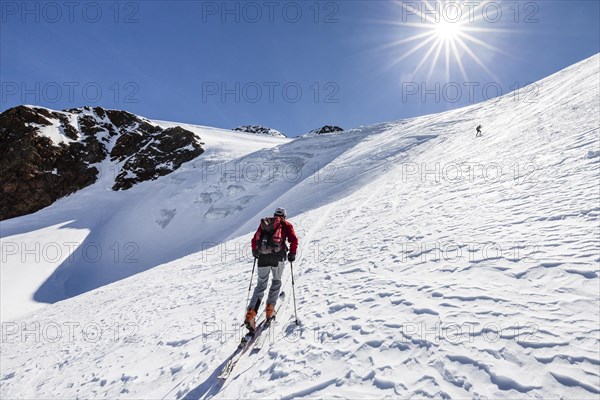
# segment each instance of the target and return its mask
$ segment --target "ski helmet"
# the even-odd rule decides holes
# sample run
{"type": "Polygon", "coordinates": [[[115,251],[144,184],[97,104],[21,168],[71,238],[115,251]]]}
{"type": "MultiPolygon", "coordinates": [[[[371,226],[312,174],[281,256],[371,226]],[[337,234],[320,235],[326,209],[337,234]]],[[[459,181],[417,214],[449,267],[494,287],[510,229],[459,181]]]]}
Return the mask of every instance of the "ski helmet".
{"type": "Polygon", "coordinates": [[[277,207],[274,214],[276,216],[283,216],[285,219],[287,216],[287,214],[285,208],[283,208],[277,207]]]}

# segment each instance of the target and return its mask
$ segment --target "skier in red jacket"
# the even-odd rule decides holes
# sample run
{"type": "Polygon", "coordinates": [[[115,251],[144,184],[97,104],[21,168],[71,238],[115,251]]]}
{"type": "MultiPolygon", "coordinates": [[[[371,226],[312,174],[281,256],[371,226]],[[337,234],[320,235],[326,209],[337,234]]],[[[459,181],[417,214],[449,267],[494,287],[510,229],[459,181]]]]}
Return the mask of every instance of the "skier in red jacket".
{"type": "Polygon", "coordinates": [[[286,259],[291,262],[295,260],[298,244],[298,240],[292,224],[286,220],[287,215],[285,208],[277,208],[273,217],[263,219],[252,239],[252,252],[254,257],[258,259],[258,278],[256,287],[247,309],[245,320],[245,325],[252,333],[256,326],[256,315],[268,284],[269,274],[272,273],[272,283],[268,294],[266,308],[266,319],[272,319],[275,315],[275,307],[281,287],[281,278],[286,259]],[[286,244],[286,240],[290,243],[289,252],[286,244]]]}

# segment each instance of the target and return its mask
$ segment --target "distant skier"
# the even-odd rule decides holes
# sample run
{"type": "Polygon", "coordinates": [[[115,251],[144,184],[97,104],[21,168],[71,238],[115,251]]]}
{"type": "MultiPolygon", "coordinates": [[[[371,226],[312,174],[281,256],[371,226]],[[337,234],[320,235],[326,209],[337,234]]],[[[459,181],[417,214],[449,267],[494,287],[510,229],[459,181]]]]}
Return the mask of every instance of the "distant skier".
{"type": "Polygon", "coordinates": [[[478,137],[482,136],[482,125],[478,125],[476,129],[476,137],[478,137]]]}
{"type": "Polygon", "coordinates": [[[286,220],[286,210],[282,208],[277,208],[272,218],[263,218],[251,242],[253,256],[258,259],[258,278],[256,287],[247,309],[245,320],[245,325],[251,333],[256,327],[256,315],[268,284],[269,274],[272,273],[272,283],[268,294],[266,308],[266,318],[270,319],[275,317],[275,307],[281,287],[281,280],[288,250],[286,240],[291,244],[286,259],[292,263],[295,259],[298,245],[298,240],[292,224],[286,220]]]}

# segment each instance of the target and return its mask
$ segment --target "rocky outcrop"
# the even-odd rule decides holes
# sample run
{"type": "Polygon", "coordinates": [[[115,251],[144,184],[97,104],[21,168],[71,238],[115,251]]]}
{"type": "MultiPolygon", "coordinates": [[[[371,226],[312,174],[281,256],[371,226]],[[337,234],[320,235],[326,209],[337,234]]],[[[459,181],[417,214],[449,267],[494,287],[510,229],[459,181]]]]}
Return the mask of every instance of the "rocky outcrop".
{"type": "Polygon", "coordinates": [[[138,183],[154,179],[178,169],[181,165],[203,153],[203,143],[195,134],[180,127],[163,129],[146,119],[124,111],[85,107],[63,111],[55,111],[39,107],[19,106],[0,113],[0,220],[31,213],[49,205],[58,199],[96,182],[99,175],[98,163],[108,161],[114,163],[119,172],[115,178],[112,188],[116,190],[128,189],[138,183]]]}
{"type": "Polygon", "coordinates": [[[245,126],[241,126],[233,129],[233,131],[238,131],[248,133],[264,135],[272,136],[277,137],[286,137],[286,135],[274,129],[266,127],[259,125],[247,125],[245,126]]]}
{"type": "Polygon", "coordinates": [[[38,134],[40,128],[51,127],[58,120],[57,129],[62,132],[66,139],[77,140],[77,132],[64,115],[44,109],[36,109],[25,107],[17,107],[0,114],[0,218],[5,219],[34,212],[53,203],[57,199],[72,193],[95,182],[98,170],[84,161],[86,151],[84,143],[76,142],[62,142],[56,143],[49,137],[38,134]]]}
{"type": "Polygon", "coordinates": [[[340,132],[344,131],[341,127],[337,126],[333,126],[327,125],[320,128],[313,130],[309,132],[309,135],[318,135],[330,133],[340,132]]]}
{"type": "MultiPolygon", "coordinates": [[[[134,148],[139,149],[128,157],[115,180],[114,190],[127,189],[139,182],[156,179],[177,169],[185,162],[192,160],[204,151],[193,133],[180,127],[173,127],[145,136],[141,141],[136,137],[134,148]]],[[[117,142],[115,148],[121,144],[121,148],[132,149],[119,142],[126,136],[121,136],[117,142]]],[[[116,157],[112,152],[110,157],[116,157]]],[[[123,155],[117,157],[122,159],[123,155]]]]}

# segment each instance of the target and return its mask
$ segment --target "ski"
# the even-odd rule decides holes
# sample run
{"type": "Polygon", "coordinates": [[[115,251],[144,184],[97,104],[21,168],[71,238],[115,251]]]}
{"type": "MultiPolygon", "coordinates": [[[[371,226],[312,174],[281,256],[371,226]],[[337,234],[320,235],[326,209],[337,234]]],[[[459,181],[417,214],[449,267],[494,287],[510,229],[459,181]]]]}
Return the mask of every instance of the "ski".
{"type": "Polygon", "coordinates": [[[285,299],[285,292],[281,292],[279,296],[279,305],[276,310],[275,316],[273,318],[266,320],[266,321],[262,329],[262,332],[267,331],[255,340],[253,348],[251,352],[253,354],[260,351],[266,342],[269,337],[275,333],[270,331],[272,323],[275,319],[279,310],[283,304],[283,300],[285,299]]]}
{"type": "Polygon", "coordinates": [[[226,380],[230,375],[238,361],[240,360],[243,355],[252,345],[263,329],[264,325],[266,321],[262,320],[257,326],[253,334],[246,334],[242,339],[237,349],[234,353],[229,359],[219,374],[218,379],[222,380],[226,380]]]}
{"type": "Polygon", "coordinates": [[[271,331],[270,333],[271,324],[275,317],[273,317],[273,318],[266,321],[262,331],[266,331],[264,334],[259,337],[254,341],[254,345],[251,352],[253,354],[261,350],[264,345],[269,337],[271,337],[272,333],[271,331]]]}
{"type": "Polygon", "coordinates": [[[238,346],[238,349],[243,349],[243,348],[249,341],[253,339],[256,334],[256,331],[255,331],[251,333],[247,333],[241,340],[238,346]]]}
{"type": "MultiPolygon", "coordinates": [[[[245,353],[251,348],[253,353],[255,349],[253,346],[257,340],[261,338],[261,333],[269,328],[274,318],[268,320],[264,319],[258,324],[253,334],[248,334],[243,337],[237,349],[225,365],[218,377],[219,380],[225,380],[229,377],[235,366],[245,353]]],[[[285,292],[281,292],[279,295],[279,305],[276,310],[276,315],[283,303],[281,301],[285,299],[285,292]]],[[[258,350],[262,347],[262,343],[258,350]]],[[[264,340],[262,342],[264,345],[264,340]]]]}

